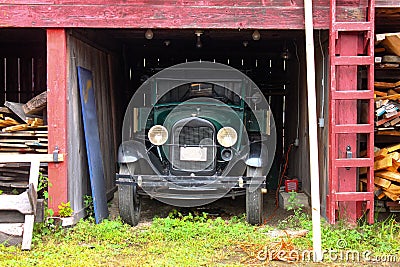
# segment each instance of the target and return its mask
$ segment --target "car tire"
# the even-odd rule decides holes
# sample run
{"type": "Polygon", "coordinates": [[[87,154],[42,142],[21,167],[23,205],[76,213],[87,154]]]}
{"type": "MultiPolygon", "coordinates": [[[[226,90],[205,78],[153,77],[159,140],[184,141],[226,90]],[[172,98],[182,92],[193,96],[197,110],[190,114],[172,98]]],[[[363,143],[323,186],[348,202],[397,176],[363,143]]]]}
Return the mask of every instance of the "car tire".
{"type": "MultiPolygon", "coordinates": [[[[261,225],[263,222],[262,218],[263,212],[263,194],[261,188],[261,187],[260,185],[257,189],[246,187],[246,219],[249,224],[256,225],[261,225]]],[[[250,177],[257,174],[257,168],[248,167],[247,170],[247,176],[250,177]]]]}
{"type": "MultiPolygon", "coordinates": [[[[131,184],[119,184],[118,187],[119,211],[121,219],[126,223],[130,224],[132,226],[136,226],[139,222],[140,218],[141,206],[141,198],[137,191],[137,186],[136,182],[131,184]]],[[[122,164],[120,167],[119,173],[128,175],[133,174],[132,172],[134,168],[131,168],[134,166],[129,166],[129,170],[127,164],[122,164]]]]}

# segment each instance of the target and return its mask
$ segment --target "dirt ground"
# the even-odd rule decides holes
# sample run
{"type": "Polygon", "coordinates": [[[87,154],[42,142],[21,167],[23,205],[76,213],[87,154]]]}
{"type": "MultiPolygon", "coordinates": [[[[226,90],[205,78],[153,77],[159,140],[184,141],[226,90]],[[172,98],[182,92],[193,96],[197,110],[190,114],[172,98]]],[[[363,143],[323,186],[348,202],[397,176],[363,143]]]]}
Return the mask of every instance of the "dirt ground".
{"type": "MultiPolygon", "coordinates": [[[[205,206],[190,208],[182,208],[168,205],[157,200],[148,198],[142,198],[142,211],[139,225],[150,224],[154,217],[166,217],[174,208],[183,214],[190,212],[197,213],[206,212],[211,216],[219,216],[228,219],[234,216],[239,216],[245,213],[245,196],[239,196],[234,199],[230,198],[223,198],[205,206]]],[[[275,191],[271,191],[264,195],[264,213],[263,217],[268,225],[275,225],[279,223],[279,221],[284,219],[292,213],[281,208],[276,208],[275,201],[275,191]]],[[[114,196],[109,207],[110,218],[115,218],[119,216],[118,203],[118,190],[114,195],[114,196]]]]}

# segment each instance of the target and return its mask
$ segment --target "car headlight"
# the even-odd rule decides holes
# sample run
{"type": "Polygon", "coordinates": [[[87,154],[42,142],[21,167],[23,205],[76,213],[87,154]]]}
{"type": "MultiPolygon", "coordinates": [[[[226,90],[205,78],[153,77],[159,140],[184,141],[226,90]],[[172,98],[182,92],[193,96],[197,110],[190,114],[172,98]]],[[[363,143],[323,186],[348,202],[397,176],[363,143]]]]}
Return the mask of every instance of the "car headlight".
{"type": "Polygon", "coordinates": [[[158,146],[161,145],[162,145],[167,141],[168,137],[168,132],[166,128],[164,126],[160,125],[156,125],[152,127],[151,127],[148,133],[148,137],[151,143],[158,146]]]}
{"type": "Polygon", "coordinates": [[[234,145],[237,141],[237,134],[236,130],[231,127],[223,127],[218,131],[217,138],[218,142],[224,147],[230,147],[234,145]]]}

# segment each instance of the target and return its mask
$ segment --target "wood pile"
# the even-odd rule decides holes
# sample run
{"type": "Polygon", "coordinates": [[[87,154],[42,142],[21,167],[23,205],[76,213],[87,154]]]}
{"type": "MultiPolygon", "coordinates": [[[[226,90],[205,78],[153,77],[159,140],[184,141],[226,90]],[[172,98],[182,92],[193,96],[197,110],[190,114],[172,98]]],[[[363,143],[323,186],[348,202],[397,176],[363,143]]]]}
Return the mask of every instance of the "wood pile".
{"type": "MultiPolygon", "coordinates": [[[[46,122],[46,91],[23,104],[10,102],[5,102],[5,107],[0,107],[0,153],[10,153],[14,154],[29,153],[35,153],[42,154],[48,152],[48,134],[46,122]]],[[[18,193],[26,189],[29,178],[29,164],[23,163],[10,163],[4,164],[0,163],[0,190],[6,193],[18,193]]],[[[46,164],[42,164],[40,171],[47,176],[47,171],[46,164]]]]}
{"type": "MultiPolygon", "coordinates": [[[[375,106],[375,136],[392,136],[390,140],[395,143],[387,144],[387,139],[385,144],[380,144],[375,139],[375,145],[382,148],[375,148],[374,180],[376,201],[375,202],[375,210],[379,212],[388,210],[392,212],[400,212],[400,206],[399,202],[400,198],[400,140],[395,139],[400,135],[400,75],[398,74],[400,70],[400,33],[391,33],[387,34],[379,34],[376,36],[375,57],[375,80],[374,84],[375,106]]],[[[361,169],[360,173],[367,170],[361,169]]]]}
{"type": "MultiPolygon", "coordinates": [[[[399,76],[386,74],[381,77],[378,73],[375,77],[374,89],[375,99],[375,115],[376,119],[375,124],[376,135],[383,135],[400,136],[400,83],[399,76]]],[[[383,71],[386,70],[400,69],[400,34],[396,33],[392,34],[385,34],[377,35],[376,39],[378,44],[375,48],[375,69],[383,71]]]]}
{"type": "MultiPolygon", "coordinates": [[[[375,161],[374,166],[374,180],[375,190],[374,192],[377,200],[377,211],[382,211],[383,207],[387,206],[390,211],[395,211],[397,208],[400,212],[400,205],[397,205],[400,200],[400,143],[395,145],[390,146],[380,149],[375,147],[375,152],[374,157],[375,161]]],[[[366,174],[367,170],[366,168],[360,168],[360,174],[362,175],[366,174]]],[[[366,183],[366,178],[362,178],[360,182],[366,183]]]]}

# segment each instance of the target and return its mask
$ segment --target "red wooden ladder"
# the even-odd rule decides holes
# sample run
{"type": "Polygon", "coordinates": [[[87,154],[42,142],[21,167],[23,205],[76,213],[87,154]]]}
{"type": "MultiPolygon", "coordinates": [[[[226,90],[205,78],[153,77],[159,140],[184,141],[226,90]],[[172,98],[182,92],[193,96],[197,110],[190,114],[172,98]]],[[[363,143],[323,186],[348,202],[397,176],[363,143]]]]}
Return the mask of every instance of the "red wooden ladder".
{"type": "Polygon", "coordinates": [[[337,21],[338,17],[335,13],[338,9],[337,0],[331,0],[330,13],[330,32],[329,43],[330,65],[330,87],[329,156],[329,185],[327,197],[327,217],[330,223],[335,223],[338,218],[344,219],[352,223],[362,216],[363,212],[367,212],[368,223],[373,223],[374,219],[374,110],[374,32],[375,0],[368,0],[368,6],[362,9],[358,2],[354,0],[354,9],[367,10],[363,21],[337,21]],[[359,190],[358,177],[358,171],[360,167],[367,167],[367,182],[366,191],[359,190]],[[361,99],[368,107],[367,121],[360,123],[359,103],[361,99]],[[366,157],[358,154],[360,134],[366,135],[366,157]],[[360,70],[362,66],[366,71],[365,77],[361,77],[360,70]]]}

